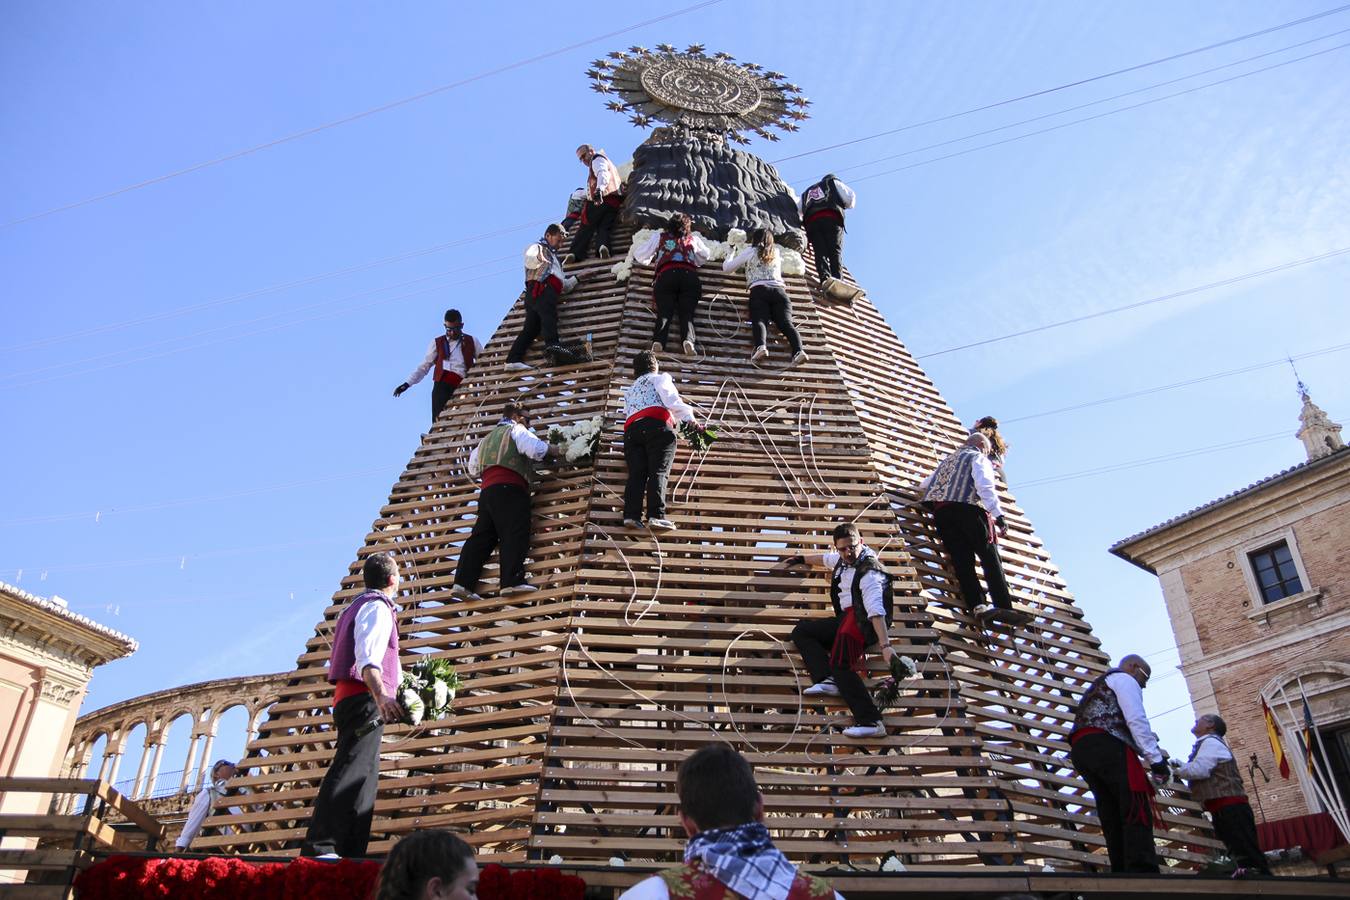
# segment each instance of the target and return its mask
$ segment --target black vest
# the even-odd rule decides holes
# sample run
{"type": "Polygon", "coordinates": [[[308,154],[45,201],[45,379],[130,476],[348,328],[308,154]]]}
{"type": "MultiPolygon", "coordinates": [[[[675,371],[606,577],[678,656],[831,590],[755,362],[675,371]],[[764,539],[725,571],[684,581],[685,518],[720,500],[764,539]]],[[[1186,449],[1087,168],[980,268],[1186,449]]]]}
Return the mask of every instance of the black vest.
{"type": "MultiPolygon", "coordinates": [[[[880,564],[875,553],[869,550],[855,562],[851,594],[851,609],[865,637],[868,633],[866,628],[868,617],[863,601],[861,585],[864,576],[873,571],[878,572],[883,578],[883,602],[887,626],[891,626],[893,618],[893,591],[892,576],[880,564]]],[[[842,572],[846,566],[841,560],[835,567],[832,575],[830,591],[831,599],[836,616],[842,615],[843,609],[840,601],[842,572]]]]}

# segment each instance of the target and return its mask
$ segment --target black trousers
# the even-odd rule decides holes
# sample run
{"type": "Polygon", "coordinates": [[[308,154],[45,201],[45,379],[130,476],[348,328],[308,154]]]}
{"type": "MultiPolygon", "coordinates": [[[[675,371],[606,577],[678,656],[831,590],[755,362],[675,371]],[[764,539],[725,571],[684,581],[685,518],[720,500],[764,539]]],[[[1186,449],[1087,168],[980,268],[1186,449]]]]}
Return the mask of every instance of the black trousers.
{"type": "Polygon", "coordinates": [[[366,856],[378,784],[378,771],[383,724],[358,738],[356,731],[378,716],[378,707],[372,695],[366,693],[345,698],[333,708],[333,719],[338,735],[332,760],[321,784],[301,851],[305,857],[334,853],[345,858],[366,856]]]}
{"type": "Polygon", "coordinates": [[[675,432],[662,420],[643,417],[624,430],[624,453],[628,469],[624,495],[624,518],[641,521],[645,494],[648,516],[653,519],[666,518],[665,498],[668,476],[675,456],[677,440],[675,432]]]}
{"type": "Polygon", "coordinates": [[[1215,833],[1228,849],[1237,865],[1257,870],[1266,876],[1271,874],[1267,861],[1260,848],[1254,814],[1248,802],[1223,807],[1211,813],[1215,833]]]}
{"type": "Polygon", "coordinates": [[[818,276],[822,282],[827,276],[842,277],[841,256],[844,234],[844,228],[841,223],[828,217],[807,222],[804,227],[815,257],[818,276]]]}
{"type": "Polygon", "coordinates": [[[694,321],[702,293],[701,281],[697,271],[689,269],[677,268],[667,270],[658,276],[653,286],[653,292],[656,308],[656,323],[652,337],[653,342],[658,343],[664,348],[667,342],[673,318],[677,313],[681,323],[681,341],[694,339],[694,321]]]}
{"type": "Polygon", "coordinates": [[[542,334],[546,348],[559,344],[557,310],[559,295],[555,288],[548,284],[544,284],[538,297],[533,296],[533,284],[527,284],[524,304],[525,318],[520,332],[515,339],[508,353],[507,362],[522,362],[527,351],[536,338],[542,334]]]}
{"type": "Polygon", "coordinates": [[[976,557],[981,562],[993,606],[1002,609],[1010,609],[1012,605],[1009,591],[996,544],[990,542],[987,514],[982,508],[966,503],[951,503],[934,511],[934,520],[938,534],[951,559],[963,598],[969,609],[984,602],[984,591],[975,570],[976,557]]]}
{"type": "MultiPolygon", "coordinates": [[[[790,637],[798,649],[813,682],[818,683],[831,677],[859,725],[872,725],[880,722],[882,718],[860,676],[853,669],[833,668],[830,661],[830,651],[840,624],[840,618],[821,618],[799,622],[790,637]]],[[[870,623],[865,629],[865,647],[875,646],[878,640],[870,623]]],[[[851,610],[845,610],[843,615],[852,615],[851,610]]]]}
{"type": "Polygon", "coordinates": [[[457,385],[443,381],[434,381],[432,395],[432,419],[433,425],[438,419],[440,414],[455,392],[457,385]]]}
{"type": "Polygon", "coordinates": [[[479,494],[476,519],[470,535],[461,549],[454,583],[473,590],[492,551],[500,546],[500,586],[504,588],[518,585],[526,581],[525,562],[529,546],[531,525],[531,504],[529,491],[517,485],[501,484],[484,488],[479,494]]]}
{"type": "Polygon", "coordinates": [[[1121,740],[1106,734],[1089,734],[1074,742],[1069,755],[1074,767],[1087,783],[1095,799],[1099,820],[1106,842],[1112,872],[1158,873],[1159,866],[1151,825],[1127,822],[1127,817],[1132,801],[1126,771],[1126,754],[1131,752],[1121,740]]]}
{"type": "Polygon", "coordinates": [[[759,285],[749,289],[749,309],[752,328],[752,347],[767,346],[767,322],[772,321],[789,344],[794,354],[802,350],[802,343],[793,321],[793,313],[790,299],[784,289],[775,286],[759,285]]]}
{"type": "Polygon", "coordinates": [[[600,247],[609,248],[612,228],[617,217],[618,207],[597,203],[587,200],[585,204],[584,213],[585,224],[580,224],[569,249],[575,260],[580,261],[587,258],[592,240],[596,242],[597,252],[600,247]]]}

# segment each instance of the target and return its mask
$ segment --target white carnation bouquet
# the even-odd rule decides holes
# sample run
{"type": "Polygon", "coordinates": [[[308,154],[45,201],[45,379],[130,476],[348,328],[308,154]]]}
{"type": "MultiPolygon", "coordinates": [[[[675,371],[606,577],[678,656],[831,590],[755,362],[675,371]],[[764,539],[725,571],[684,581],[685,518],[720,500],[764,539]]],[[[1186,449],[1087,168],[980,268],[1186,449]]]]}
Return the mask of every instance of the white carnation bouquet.
{"type": "Polygon", "coordinates": [[[602,416],[598,415],[586,420],[582,420],[563,426],[553,426],[548,433],[548,443],[561,446],[565,461],[578,464],[589,462],[597,453],[604,424],[602,416]]]}
{"type": "MultiPolygon", "coordinates": [[[[457,693],[461,686],[461,682],[453,666],[446,659],[421,659],[404,669],[395,697],[399,703],[402,713],[398,724],[418,726],[424,721],[435,721],[446,717],[457,693]]],[[[357,730],[357,736],[362,737],[378,728],[382,720],[377,716],[357,730]]]]}

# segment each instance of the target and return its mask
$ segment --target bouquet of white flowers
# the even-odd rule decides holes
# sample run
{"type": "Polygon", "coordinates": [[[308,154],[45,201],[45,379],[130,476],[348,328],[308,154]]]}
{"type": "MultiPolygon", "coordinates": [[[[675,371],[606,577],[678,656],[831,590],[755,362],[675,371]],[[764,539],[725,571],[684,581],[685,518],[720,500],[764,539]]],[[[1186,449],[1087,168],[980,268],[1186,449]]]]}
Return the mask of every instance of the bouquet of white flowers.
{"type": "Polygon", "coordinates": [[[405,712],[404,724],[418,725],[424,720],[436,720],[444,717],[448,711],[461,683],[453,666],[444,659],[424,659],[417,661],[404,671],[397,696],[405,712]]]}
{"type": "Polygon", "coordinates": [[[562,447],[565,461],[581,464],[590,461],[598,450],[603,427],[603,417],[598,415],[590,419],[583,420],[564,426],[553,426],[548,433],[548,442],[562,447]]]}

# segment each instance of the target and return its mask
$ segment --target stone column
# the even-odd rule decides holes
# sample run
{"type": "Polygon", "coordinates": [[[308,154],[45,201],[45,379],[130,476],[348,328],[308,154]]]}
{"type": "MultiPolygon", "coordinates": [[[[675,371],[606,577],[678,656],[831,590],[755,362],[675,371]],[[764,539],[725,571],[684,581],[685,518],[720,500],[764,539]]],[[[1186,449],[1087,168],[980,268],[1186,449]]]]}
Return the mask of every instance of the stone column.
{"type": "Polygon", "coordinates": [[[114,750],[108,760],[106,774],[101,777],[110,785],[115,782],[117,776],[123,753],[125,738],[120,738],[114,750]]]}
{"type": "Polygon", "coordinates": [[[164,746],[164,740],[167,735],[167,730],[159,735],[154,748],[154,755],[151,763],[151,767],[145,788],[141,796],[146,797],[152,796],[154,792],[154,788],[159,772],[162,759],[162,753],[164,746]]]}
{"type": "Polygon", "coordinates": [[[182,793],[188,789],[194,773],[194,763],[199,740],[201,736],[200,733],[194,733],[191,738],[186,759],[183,765],[183,770],[178,792],[182,793]]]}
{"type": "Polygon", "coordinates": [[[199,789],[207,783],[210,777],[210,768],[213,762],[211,755],[214,739],[216,735],[216,724],[214,718],[208,725],[208,729],[205,733],[205,740],[196,781],[196,789],[199,789]]]}
{"type": "Polygon", "coordinates": [[[128,795],[131,799],[139,799],[142,795],[143,781],[148,763],[150,758],[150,752],[153,746],[151,737],[147,735],[139,762],[132,788],[128,795]]]}

